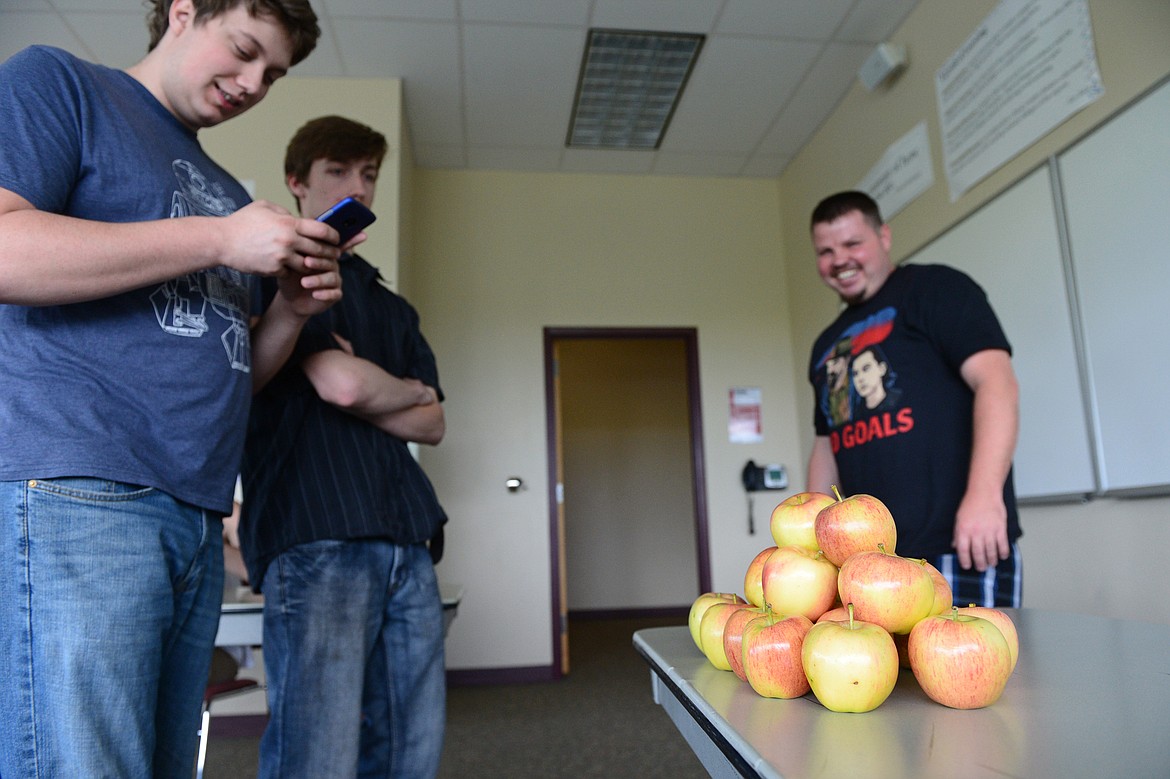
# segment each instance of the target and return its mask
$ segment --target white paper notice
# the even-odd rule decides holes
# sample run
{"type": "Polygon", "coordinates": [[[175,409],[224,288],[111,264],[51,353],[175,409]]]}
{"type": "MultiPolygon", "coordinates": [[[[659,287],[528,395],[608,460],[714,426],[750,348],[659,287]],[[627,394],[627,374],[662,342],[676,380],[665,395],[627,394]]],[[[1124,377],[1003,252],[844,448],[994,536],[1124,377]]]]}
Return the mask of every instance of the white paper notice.
{"type": "Polygon", "coordinates": [[[1003,0],[935,75],[945,169],[952,201],[1074,113],[1098,99],[1104,92],[1095,55],[1087,0],[1003,0]]]}
{"type": "Polygon", "coordinates": [[[761,388],[741,388],[731,388],[729,395],[729,442],[734,443],[755,443],[762,442],[761,409],[761,388]]]}
{"type": "Polygon", "coordinates": [[[877,202],[883,218],[888,221],[914,199],[931,187],[934,183],[933,168],[926,122],[921,122],[908,133],[889,147],[881,159],[868,173],[857,188],[870,196],[877,202]]]}

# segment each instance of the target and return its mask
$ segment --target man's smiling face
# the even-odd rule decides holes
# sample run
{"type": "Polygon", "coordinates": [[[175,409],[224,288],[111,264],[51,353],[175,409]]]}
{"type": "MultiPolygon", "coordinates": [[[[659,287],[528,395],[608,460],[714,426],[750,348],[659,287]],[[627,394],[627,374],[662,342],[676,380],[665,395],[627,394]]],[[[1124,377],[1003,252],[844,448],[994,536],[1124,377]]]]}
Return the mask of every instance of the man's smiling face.
{"type": "Polygon", "coordinates": [[[812,229],[812,240],[816,254],[818,271],[824,282],[848,304],[857,304],[872,298],[882,286],[894,268],[889,256],[890,234],[888,224],[876,228],[858,211],[851,211],[832,221],[817,223],[812,229]]]}

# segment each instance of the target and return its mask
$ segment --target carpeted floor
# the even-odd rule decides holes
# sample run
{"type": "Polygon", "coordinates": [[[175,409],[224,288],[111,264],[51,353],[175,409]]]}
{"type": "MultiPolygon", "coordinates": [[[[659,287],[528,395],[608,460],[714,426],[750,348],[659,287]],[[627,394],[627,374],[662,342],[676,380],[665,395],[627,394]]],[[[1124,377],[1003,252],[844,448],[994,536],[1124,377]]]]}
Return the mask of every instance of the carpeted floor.
{"type": "MultiPolygon", "coordinates": [[[[685,618],[570,619],[570,674],[557,682],[453,688],[449,689],[447,735],[439,779],[479,779],[668,777],[672,779],[700,779],[708,775],[663,710],[652,701],[648,666],[632,647],[632,634],[640,628],[685,624],[685,618]]],[[[257,739],[213,738],[209,745],[205,773],[206,779],[248,779],[256,775],[257,739]]]]}

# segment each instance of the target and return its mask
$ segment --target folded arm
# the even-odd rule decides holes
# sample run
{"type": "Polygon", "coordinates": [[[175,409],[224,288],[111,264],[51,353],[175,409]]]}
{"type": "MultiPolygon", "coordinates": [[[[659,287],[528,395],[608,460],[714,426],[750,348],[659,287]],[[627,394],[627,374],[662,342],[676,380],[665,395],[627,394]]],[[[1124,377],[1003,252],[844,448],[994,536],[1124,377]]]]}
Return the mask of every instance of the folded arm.
{"type": "Polygon", "coordinates": [[[343,349],[332,349],[311,354],[302,363],[302,368],[322,400],[366,421],[384,431],[405,441],[435,445],[441,441],[445,433],[445,417],[436,390],[416,379],[396,377],[372,362],[351,354],[343,349]]]}

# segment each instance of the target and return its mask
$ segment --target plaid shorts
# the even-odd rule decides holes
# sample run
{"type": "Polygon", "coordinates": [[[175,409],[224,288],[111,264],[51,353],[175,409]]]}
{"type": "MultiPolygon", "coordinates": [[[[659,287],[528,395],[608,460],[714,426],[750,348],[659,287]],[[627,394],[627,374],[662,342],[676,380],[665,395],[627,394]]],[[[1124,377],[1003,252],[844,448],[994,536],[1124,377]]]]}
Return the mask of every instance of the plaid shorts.
{"type": "Polygon", "coordinates": [[[962,569],[955,554],[946,554],[934,557],[930,561],[940,572],[952,587],[954,605],[962,607],[972,604],[989,607],[1020,607],[1022,596],[1022,562],[1017,544],[1012,543],[1010,558],[998,561],[997,565],[981,572],[974,568],[962,569]]]}

